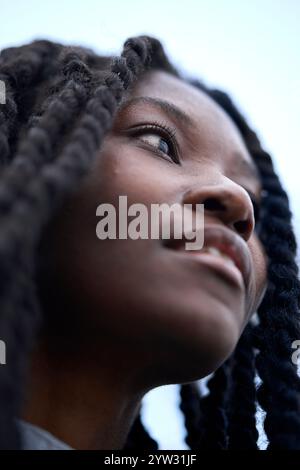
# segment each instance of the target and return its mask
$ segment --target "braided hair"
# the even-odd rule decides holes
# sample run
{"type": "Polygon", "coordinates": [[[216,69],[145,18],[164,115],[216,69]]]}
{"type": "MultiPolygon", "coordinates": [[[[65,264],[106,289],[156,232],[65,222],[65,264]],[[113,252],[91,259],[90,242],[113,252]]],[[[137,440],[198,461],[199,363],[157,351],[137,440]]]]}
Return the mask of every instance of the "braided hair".
{"type": "MultiPolygon", "coordinates": [[[[230,374],[231,378],[227,388],[214,392],[219,385],[217,381],[211,387],[211,399],[215,399],[214,406],[222,408],[227,418],[227,423],[221,415],[215,420],[215,412],[204,408],[203,412],[210,427],[214,426],[216,436],[228,425],[228,449],[257,449],[257,433],[255,416],[256,408],[256,399],[265,413],[264,429],[269,442],[268,449],[300,450],[300,381],[297,371],[297,366],[291,361],[292,343],[299,335],[299,310],[300,288],[297,265],[295,261],[297,247],[292,225],[288,198],[275,172],[270,155],[263,150],[257,136],[249,127],[243,117],[226,94],[218,90],[209,90],[200,83],[193,80],[194,85],[205,91],[226,111],[236,124],[257,167],[261,178],[264,195],[261,206],[261,216],[257,231],[268,256],[268,283],[267,290],[258,311],[259,323],[254,328],[249,324],[243,333],[231,359],[230,374]],[[257,371],[262,382],[257,391],[255,385],[255,375],[257,371]]],[[[216,440],[206,442],[206,448],[222,448],[216,440]]],[[[198,423],[198,435],[202,433],[206,434],[206,429],[201,429],[202,418],[198,423]]],[[[204,449],[198,439],[195,449],[204,449]]]]}
{"type": "MultiPolygon", "coordinates": [[[[0,217],[2,225],[0,235],[0,327],[1,337],[7,345],[8,366],[0,369],[0,403],[6,403],[1,407],[0,430],[0,447],[4,449],[22,448],[16,420],[22,405],[22,388],[26,375],[28,357],[42,320],[35,277],[39,243],[46,225],[55,215],[68,195],[75,191],[90,168],[112,123],[119,106],[136,81],[150,69],[160,69],[179,77],[179,73],[168,60],[159,41],[146,36],[126,40],[120,57],[100,57],[90,49],[66,46],[46,40],[38,40],[24,46],[5,49],[0,53],[0,79],[6,83],[6,104],[0,108],[0,217]]],[[[250,153],[259,170],[265,195],[262,207],[263,214],[259,234],[270,260],[268,268],[268,289],[258,312],[260,321],[255,328],[246,327],[234,354],[214,374],[209,383],[209,396],[201,397],[195,384],[181,385],[181,409],[184,414],[187,432],[186,441],[191,449],[212,448],[255,448],[257,437],[255,422],[256,398],[266,414],[265,429],[271,449],[300,449],[299,381],[296,368],[290,360],[292,340],[299,337],[299,296],[300,288],[295,260],[296,243],[291,224],[291,215],[287,197],[274,170],[271,158],[262,148],[256,135],[248,126],[227,95],[197,82],[192,82],[212,97],[231,117],[239,129],[250,153]],[[262,382],[256,397],[255,382],[255,370],[259,375],[262,382]]],[[[138,414],[129,434],[124,448],[154,450],[159,447],[146,431],[138,414]]]]}

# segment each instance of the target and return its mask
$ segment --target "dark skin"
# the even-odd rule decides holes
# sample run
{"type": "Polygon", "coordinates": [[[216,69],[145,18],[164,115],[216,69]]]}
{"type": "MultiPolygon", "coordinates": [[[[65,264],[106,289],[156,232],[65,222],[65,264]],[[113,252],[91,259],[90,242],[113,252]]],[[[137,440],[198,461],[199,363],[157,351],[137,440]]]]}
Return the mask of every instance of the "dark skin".
{"type": "Polygon", "coordinates": [[[237,128],[221,108],[203,92],[166,73],[157,71],[146,74],[129,95],[130,103],[123,105],[117,116],[91,171],[76,194],[71,197],[47,231],[41,247],[42,263],[40,282],[42,302],[47,320],[38,344],[33,352],[23,418],[46,429],[73,447],[79,449],[122,449],[143,396],[150,390],[164,384],[190,382],[201,378],[215,370],[233,351],[243,330],[262,299],[266,284],[266,259],[254,229],[253,207],[248,191],[259,201],[261,190],[260,183],[252,168],[253,163],[237,128]],[[205,223],[233,231],[245,242],[251,262],[251,272],[248,285],[232,282],[210,266],[166,247],[161,240],[99,240],[96,236],[96,208],[102,201],[118,206],[118,195],[128,195],[128,204],[142,202],[148,207],[153,203],[205,203],[208,197],[218,203],[205,210],[205,223]],[[174,149],[166,133],[161,134],[161,126],[175,128],[179,162],[174,160],[174,149]],[[158,104],[152,100],[161,99],[176,106],[189,117],[190,121],[158,104]],[[152,125],[151,131],[140,131],[143,125],[152,125]]]}

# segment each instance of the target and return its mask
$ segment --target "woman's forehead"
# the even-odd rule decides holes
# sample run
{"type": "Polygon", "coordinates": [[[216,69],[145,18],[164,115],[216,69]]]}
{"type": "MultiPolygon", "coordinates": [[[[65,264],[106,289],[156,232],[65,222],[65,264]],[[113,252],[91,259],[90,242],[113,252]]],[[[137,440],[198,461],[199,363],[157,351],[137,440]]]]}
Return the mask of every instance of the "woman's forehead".
{"type": "Polygon", "coordinates": [[[131,94],[131,97],[146,96],[163,100],[172,103],[190,117],[196,128],[199,122],[202,126],[204,121],[214,127],[215,131],[219,130],[224,132],[228,135],[233,136],[240,141],[242,141],[239,131],[232,120],[222,108],[210,97],[205,92],[186,82],[168,73],[161,71],[154,71],[146,74],[141,81],[136,84],[131,94]]]}

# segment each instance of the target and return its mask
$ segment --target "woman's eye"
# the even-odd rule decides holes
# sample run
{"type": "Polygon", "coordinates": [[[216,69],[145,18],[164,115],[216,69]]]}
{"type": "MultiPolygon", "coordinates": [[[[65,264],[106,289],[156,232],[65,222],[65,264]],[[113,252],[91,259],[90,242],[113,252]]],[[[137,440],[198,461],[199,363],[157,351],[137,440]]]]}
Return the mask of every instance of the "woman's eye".
{"type": "Polygon", "coordinates": [[[166,159],[177,164],[180,164],[180,161],[178,151],[178,147],[176,142],[175,133],[176,133],[175,129],[170,128],[164,124],[153,124],[145,126],[139,127],[132,135],[139,140],[143,142],[155,152],[159,156],[164,158],[169,157],[166,159]]]}
{"type": "Polygon", "coordinates": [[[167,154],[165,155],[171,156],[171,149],[166,139],[158,135],[154,134],[144,134],[138,137],[140,138],[140,139],[154,147],[161,152],[167,154]]]}

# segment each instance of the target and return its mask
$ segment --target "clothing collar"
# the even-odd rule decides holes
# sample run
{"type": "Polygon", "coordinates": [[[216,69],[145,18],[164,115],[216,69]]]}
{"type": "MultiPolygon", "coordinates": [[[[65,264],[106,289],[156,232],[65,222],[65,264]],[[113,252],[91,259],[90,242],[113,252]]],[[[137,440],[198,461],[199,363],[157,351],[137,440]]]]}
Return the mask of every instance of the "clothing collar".
{"type": "Polygon", "coordinates": [[[21,433],[22,445],[22,450],[73,450],[70,446],[65,443],[57,438],[47,431],[37,426],[22,420],[18,420],[18,425],[21,433]]]}

